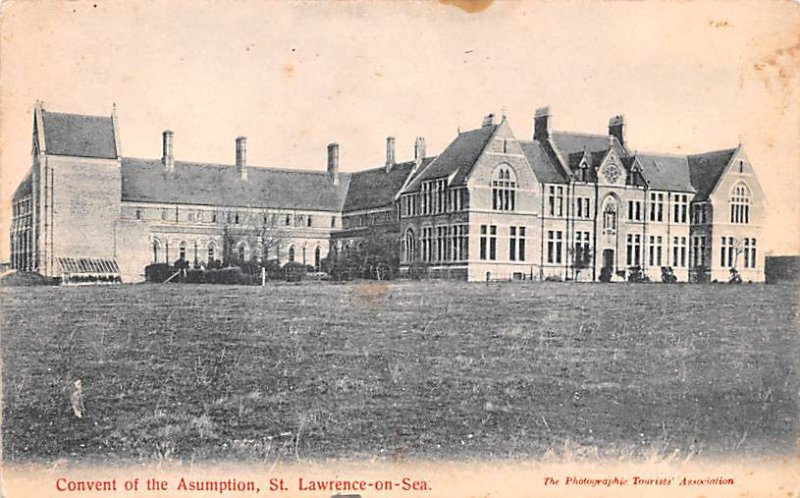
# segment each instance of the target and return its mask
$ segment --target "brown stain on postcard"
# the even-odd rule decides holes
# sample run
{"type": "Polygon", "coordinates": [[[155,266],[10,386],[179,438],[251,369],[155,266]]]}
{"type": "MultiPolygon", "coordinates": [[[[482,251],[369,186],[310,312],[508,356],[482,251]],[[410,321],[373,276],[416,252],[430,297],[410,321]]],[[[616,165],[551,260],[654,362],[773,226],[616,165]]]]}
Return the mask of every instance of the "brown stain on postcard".
{"type": "Polygon", "coordinates": [[[468,13],[477,13],[488,9],[492,4],[494,0],[438,0],[441,4],[454,6],[468,13]]]}

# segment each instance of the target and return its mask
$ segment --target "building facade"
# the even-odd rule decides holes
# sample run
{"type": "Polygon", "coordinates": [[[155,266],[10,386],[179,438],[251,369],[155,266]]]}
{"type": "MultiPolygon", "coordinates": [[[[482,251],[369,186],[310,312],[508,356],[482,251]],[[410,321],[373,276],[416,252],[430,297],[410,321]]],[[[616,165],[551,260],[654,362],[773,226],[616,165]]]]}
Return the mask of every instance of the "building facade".
{"type": "Polygon", "coordinates": [[[670,268],[679,281],[725,281],[734,267],[745,281],[764,281],[764,253],[761,229],[765,214],[764,195],[741,145],[733,149],[686,156],[634,152],[626,141],[622,116],[612,117],[607,133],[594,135],[554,131],[549,108],[536,110],[531,140],[517,138],[506,119],[488,115],[478,129],[460,132],[441,154],[428,157],[424,138],[416,138],[413,161],[397,162],[394,138],[387,138],[385,165],[353,173],[339,172],[339,145],[329,144],[325,171],[292,170],[248,165],[246,137],[235,139],[235,163],[227,165],[178,161],[173,157],[174,132],[163,132],[160,160],[123,157],[116,113],[103,117],[48,112],[37,102],[33,126],[32,167],[13,195],[11,236],[12,267],[67,279],[74,272],[119,274],[124,282],[142,281],[147,264],[180,260],[203,265],[216,260],[296,261],[320,269],[322,259],[356,251],[377,232],[399,246],[401,273],[421,265],[432,276],[480,281],[491,279],[558,279],[592,281],[607,277],[624,278],[635,270],[659,280],[663,268],[670,268]]]}

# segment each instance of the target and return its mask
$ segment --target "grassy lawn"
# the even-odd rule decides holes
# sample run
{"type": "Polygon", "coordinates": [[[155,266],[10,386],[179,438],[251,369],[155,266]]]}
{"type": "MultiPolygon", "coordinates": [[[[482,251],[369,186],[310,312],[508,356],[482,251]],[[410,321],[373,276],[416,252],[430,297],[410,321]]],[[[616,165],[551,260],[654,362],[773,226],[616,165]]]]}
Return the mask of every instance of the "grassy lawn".
{"type": "Polygon", "coordinates": [[[560,284],[397,283],[275,285],[264,288],[180,285],[146,285],[82,288],[8,288],[0,290],[3,374],[3,447],[5,460],[251,459],[398,458],[511,458],[594,455],[623,458],[794,453],[797,424],[798,293],[795,287],[754,285],[560,284]],[[86,414],[81,420],[73,416],[68,397],[75,379],[82,379],[86,414]]]}

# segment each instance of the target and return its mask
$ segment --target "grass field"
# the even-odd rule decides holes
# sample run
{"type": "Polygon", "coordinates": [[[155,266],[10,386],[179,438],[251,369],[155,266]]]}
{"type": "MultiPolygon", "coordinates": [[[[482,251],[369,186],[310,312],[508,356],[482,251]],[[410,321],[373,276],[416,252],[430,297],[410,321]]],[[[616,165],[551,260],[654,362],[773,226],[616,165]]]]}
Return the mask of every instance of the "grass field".
{"type": "Polygon", "coordinates": [[[537,458],[558,457],[665,458],[794,452],[798,428],[798,293],[795,287],[752,285],[572,284],[562,283],[511,284],[399,283],[284,285],[264,288],[178,285],[146,285],[82,288],[2,288],[3,456],[11,461],[67,459],[92,460],[323,459],[333,457],[378,458],[537,458]],[[68,397],[75,379],[82,379],[86,416],[74,417],[68,397]]]}

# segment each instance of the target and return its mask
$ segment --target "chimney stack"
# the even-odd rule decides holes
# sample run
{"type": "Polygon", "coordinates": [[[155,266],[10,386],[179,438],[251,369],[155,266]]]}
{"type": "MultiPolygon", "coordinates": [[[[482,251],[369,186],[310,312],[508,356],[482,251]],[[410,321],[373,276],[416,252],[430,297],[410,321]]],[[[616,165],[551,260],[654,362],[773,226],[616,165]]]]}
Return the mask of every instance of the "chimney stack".
{"type": "Polygon", "coordinates": [[[247,180],[246,150],[246,137],[240,136],[236,138],[236,166],[242,180],[247,180]]]}
{"type": "Polygon", "coordinates": [[[327,146],[327,169],[328,173],[331,178],[334,185],[339,185],[339,177],[338,173],[339,163],[339,145],[336,143],[332,143],[327,146]]]}
{"type": "Polygon", "coordinates": [[[625,147],[624,130],[625,124],[623,115],[618,115],[613,117],[609,120],[608,131],[609,135],[614,137],[625,147]]]}
{"type": "Polygon", "coordinates": [[[494,123],[494,118],[495,116],[492,112],[484,117],[483,121],[481,126],[483,127],[492,126],[494,123]]]}
{"type": "Polygon", "coordinates": [[[415,141],[414,150],[414,154],[415,161],[418,165],[422,162],[426,155],[426,141],[424,137],[417,137],[415,141]]]}
{"type": "Polygon", "coordinates": [[[162,135],[163,138],[162,143],[162,163],[164,167],[165,171],[170,172],[174,170],[173,142],[173,138],[174,134],[171,130],[165,130],[162,135]]]}
{"type": "Polygon", "coordinates": [[[545,140],[549,138],[550,130],[550,118],[551,116],[549,106],[536,109],[534,116],[534,127],[533,140],[545,140]]]}
{"type": "Polygon", "coordinates": [[[386,160],[385,169],[387,174],[395,164],[395,137],[387,137],[386,142],[386,160]]]}

